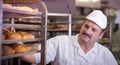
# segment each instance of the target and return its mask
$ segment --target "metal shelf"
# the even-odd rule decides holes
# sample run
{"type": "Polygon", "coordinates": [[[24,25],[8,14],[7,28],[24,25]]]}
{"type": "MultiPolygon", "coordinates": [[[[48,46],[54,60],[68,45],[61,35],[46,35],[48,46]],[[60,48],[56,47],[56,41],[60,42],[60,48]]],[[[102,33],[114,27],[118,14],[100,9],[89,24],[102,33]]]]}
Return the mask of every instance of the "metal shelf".
{"type": "Polygon", "coordinates": [[[44,50],[45,52],[45,46],[47,38],[46,40],[47,35],[46,37],[46,33],[45,31],[41,31],[39,30],[46,30],[45,23],[47,23],[46,21],[46,17],[44,17],[46,14],[47,10],[46,6],[44,2],[40,0],[0,0],[0,19],[1,17],[0,22],[0,35],[2,38],[2,30],[3,26],[7,28],[12,27],[16,28],[20,28],[24,29],[22,28],[26,29],[24,28],[28,29],[26,28],[30,29],[34,29],[38,30],[41,32],[41,37],[39,38],[32,39],[12,40],[4,40],[0,39],[1,43],[0,41],[0,52],[2,52],[2,44],[9,44],[17,42],[27,42],[38,41],[42,41],[40,42],[41,46],[41,51],[40,50],[34,51],[23,53],[14,54],[5,56],[2,56],[0,53],[0,65],[1,65],[2,61],[1,63],[2,60],[12,58],[21,56],[29,54],[38,53],[36,52],[41,52],[41,57],[40,59],[42,60],[41,63],[41,65],[46,65],[45,61],[46,63],[45,58],[46,58],[45,54],[44,50]],[[28,24],[30,25],[24,24],[14,24],[16,23],[10,24],[3,24],[4,22],[3,23],[3,18],[13,18],[11,19],[15,18],[28,17],[30,16],[37,16],[42,17],[39,19],[42,19],[42,23],[39,25],[40,24],[36,25],[28,24]],[[12,4],[36,4],[41,8],[42,12],[34,13],[35,12],[22,11],[11,9],[3,8],[2,5],[3,3],[12,4]]]}
{"type": "Polygon", "coordinates": [[[21,29],[19,28],[24,29],[41,29],[40,25],[36,25],[24,24],[0,24],[4,26],[2,27],[10,28],[11,27],[18,28],[21,29]]]}
{"type": "Polygon", "coordinates": [[[57,17],[58,18],[58,20],[61,20],[64,19],[65,17],[67,17],[67,21],[61,21],[61,22],[57,22],[55,21],[55,22],[50,22],[50,23],[47,23],[51,25],[51,24],[54,24],[57,25],[57,24],[68,24],[68,29],[48,29],[48,31],[68,31],[68,35],[71,36],[72,33],[72,30],[71,30],[72,28],[71,26],[72,26],[72,17],[71,14],[68,13],[49,13],[47,14],[48,17],[54,17],[54,18],[57,17]],[[59,17],[64,17],[64,18],[59,18],[59,17]],[[56,16],[54,17],[54,16],[56,16]]]}
{"type": "Polygon", "coordinates": [[[54,24],[52,25],[59,24],[68,24],[70,22],[50,22],[47,24],[54,24]]]}
{"type": "Polygon", "coordinates": [[[42,51],[40,50],[36,50],[38,51],[34,51],[22,53],[13,54],[4,56],[3,55],[1,59],[3,60],[11,58],[19,57],[25,55],[37,53],[42,51]]]}
{"type": "MultiPolygon", "coordinates": [[[[0,47],[1,48],[0,51],[3,51],[1,50],[2,48],[2,43],[7,44],[9,44],[17,42],[27,42],[38,41],[42,41],[40,42],[41,44],[41,51],[40,50],[34,51],[23,53],[14,54],[5,56],[1,56],[0,54],[0,59],[1,57],[0,62],[1,65],[1,60],[3,60],[5,59],[17,57],[25,55],[30,54],[41,52],[41,58],[40,59],[42,60],[40,64],[42,65],[46,65],[46,54],[45,50],[46,50],[47,31],[50,31],[48,30],[47,29],[47,25],[49,24],[48,21],[48,17],[65,17],[69,18],[67,20],[68,22],[64,24],[68,24],[69,28],[68,26],[68,34],[71,35],[71,18],[72,18],[71,14],[67,13],[48,13],[48,11],[45,3],[40,0],[1,0],[0,3],[1,7],[0,5],[0,10],[2,10],[0,13],[1,13],[0,16],[1,20],[0,21],[0,35],[2,38],[2,27],[4,26],[8,28],[10,27],[19,28],[27,28],[25,29],[29,28],[39,30],[43,30],[39,32],[41,32],[41,38],[30,39],[18,40],[4,40],[0,39],[1,42],[0,47]],[[3,22],[2,18],[18,18],[27,17],[30,16],[40,16],[42,21],[41,26],[37,25],[33,25],[29,24],[30,25],[24,24],[14,24],[16,23],[12,24],[3,24],[3,22]],[[42,12],[35,13],[31,12],[21,11],[17,10],[9,9],[2,8],[2,4],[4,3],[15,4],[38,4],[38,6],[40,6],[42,12]]],[[[53,23],[56,24],[58,23],[53,23]]],[[[63,24],[65,23],[60,23],[63,24]]]]}
{"type": "Polygon", "coordinates": [[[3,8],[4,14],[3,12],[4,16],[2,17],[7,18],[17,18],[21,17],[34,16],[39,16],[43,13],[39,12],[37,13],[33,12],[23,11],[11,9],[3,8]]]}
{"type": "Polygon", "coordinates": [[[67,29],[48,29],[49,32],[58,32],[69,31],[67,29]]]}
{"type": "Polygon", "coordinates": [[[70,16],[72,14],[64,13],[48,13],[47,16],[63,16],[61,17],[66,16],[70,16]]]}
{"type": "Polygon", "coordinates": [[[10,44],[18,42],[28,42],[37,41],[41,41],[41,38],[37,38],[33,39],[21,39],[17,40],[19,39],[11,40],[4,40],[3,39],[2,44],[10,44]]]}

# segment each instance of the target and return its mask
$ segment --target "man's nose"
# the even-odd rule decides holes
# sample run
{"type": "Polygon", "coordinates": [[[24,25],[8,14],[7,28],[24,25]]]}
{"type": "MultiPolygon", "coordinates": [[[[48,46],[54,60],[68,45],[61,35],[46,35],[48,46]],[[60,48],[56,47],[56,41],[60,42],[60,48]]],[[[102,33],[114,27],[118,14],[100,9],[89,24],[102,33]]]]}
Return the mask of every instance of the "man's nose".
{"type": "Polygon", "coordinates": [[[87,30],[86,28],[86,33],[89,34],[92,32],[90,28],[88,28],[87,30]]]}

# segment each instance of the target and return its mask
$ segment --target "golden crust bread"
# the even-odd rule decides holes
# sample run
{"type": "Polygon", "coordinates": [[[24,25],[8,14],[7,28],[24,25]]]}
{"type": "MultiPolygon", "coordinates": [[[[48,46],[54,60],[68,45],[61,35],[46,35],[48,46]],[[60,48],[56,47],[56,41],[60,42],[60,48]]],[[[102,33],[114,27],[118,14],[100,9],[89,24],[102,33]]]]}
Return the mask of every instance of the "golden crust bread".
{"type": "Polygon", "coordinates": [[[36,37],[34,35],[24,32],[6,32],[5,35],[5,39],[13,39],[11,40],[16,39],[34,39],[36,37]]]}
{"type": "Polygon", "coordinates": [[[5,40],[5,36],[6,35],[2,34],[2,40],[5,40]]]}
{"type": "Polygon", "coordinates": [[[20,34],[16,32],[9,32],[7,33],[6,34],[6,39],[21,39],[22,38],[20,34]]]}
{"type": "Polygon", "coordinates": [[[10,48],[13,48],[17,54],[18,53],[27,52],[31,50],[31,48],[24,44],[14,44],[10,46],[12,47],[10,48]]]}
{"type": "Polygon", "coordinates": [[[31,39],[35,38],[35,36],[31,34],[24,32],[18,32],[20,35],[21,33],[22,39],[31,39]]]}
{"type": "Polygon", "coordinates": [[[2,54],[3,56],[6,55],[14,54],[15,52],[11,47],[7,46],[3,46],[2,49],[2,54]]]}

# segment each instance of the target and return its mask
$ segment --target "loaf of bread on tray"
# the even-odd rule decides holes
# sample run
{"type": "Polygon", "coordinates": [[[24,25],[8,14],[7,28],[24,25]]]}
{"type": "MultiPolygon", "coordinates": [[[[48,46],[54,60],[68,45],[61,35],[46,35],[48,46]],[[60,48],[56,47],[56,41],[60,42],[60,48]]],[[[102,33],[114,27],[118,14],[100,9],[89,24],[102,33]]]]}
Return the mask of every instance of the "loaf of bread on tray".
{"type": "Polygon", "coordinates": [[[14,49],[15,53],[19,53],[28,52],[32,49],[30,47],[24,44],[13,44],[12,43],[11,48],[14,49]]]}
{"type": "Polygon", "coordinates": [[[34,35],[26,32],[8,32],[5,34],[5,38],[8,39],[34,39],[36,37],[34,35]]]}
{"type": "Polygon", "coordinates": [[[6,55],[14,54],[16,52],[10,47],[5,45],[3,46],[2,47],[2,54],[3,56],[6,55]]]}

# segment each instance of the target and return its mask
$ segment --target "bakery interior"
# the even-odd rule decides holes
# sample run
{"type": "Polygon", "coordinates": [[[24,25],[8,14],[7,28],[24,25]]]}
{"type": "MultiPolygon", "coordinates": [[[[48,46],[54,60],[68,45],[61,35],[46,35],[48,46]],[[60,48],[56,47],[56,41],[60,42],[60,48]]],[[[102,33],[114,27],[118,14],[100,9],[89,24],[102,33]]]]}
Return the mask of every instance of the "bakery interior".
{"type": "MultiPolygon", "coordinates": [[[[107,47],[108,47],[115,57],[119,65],[120,65],[120,20],[120,0],[32,0],[25,0],[27,1],[21,0],[0,0],[0,24],[0,37],[1,35],[0,42],[0,48],[1,48],[0,52],[2,52],[0,55],[0,65],[35,65],[37,64],[32,64],[25,62],[20,59],[20,56],[40,52],[42,53],[42,58],[40,59],[44,60],[40,63],[43,65],[45,65],[44,61],[45,53],[44,54],[45,48],[45,44],[41,44],[44,43],[46,43],[46,40],[52,37],[54,37],[58,35],[75,35],[80,32],[80,29],[81,25],[84,21],[84,17],[88,14],[93,10],[98,9],[102,10],[106,15],[108,18],[108,26],[106,31],[107,31],[105,35],[99,42],[103,45],[107,47]]],[[[51,65],[51,63],[50,63],[46,65],[51,65]]]]}

